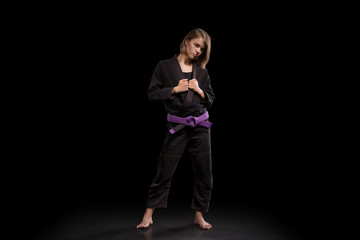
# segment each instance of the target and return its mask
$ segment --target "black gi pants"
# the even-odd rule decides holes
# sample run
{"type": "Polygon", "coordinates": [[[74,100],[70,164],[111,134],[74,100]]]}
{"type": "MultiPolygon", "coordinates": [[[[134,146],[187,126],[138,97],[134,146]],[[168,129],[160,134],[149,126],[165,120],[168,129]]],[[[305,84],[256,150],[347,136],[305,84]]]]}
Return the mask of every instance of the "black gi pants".
{"type": "Polygon", "coordinates": [[[165,138],[162,149],[157,162],[157,172],[150,186],[148,195],[147,204],[148,208],[167,208],[167,201],[170,188],[171,180],[177,166],[178,162],[185,150],[189,153],[190,158],[192,162],[194,177],[194,189],[191,207],[193,209],[204,213],[208,212],[209,204],[213,185],[212,172],[210,129],[201,126],[191,127],[187,126],[174,134],[168,133],[165,138]]]}

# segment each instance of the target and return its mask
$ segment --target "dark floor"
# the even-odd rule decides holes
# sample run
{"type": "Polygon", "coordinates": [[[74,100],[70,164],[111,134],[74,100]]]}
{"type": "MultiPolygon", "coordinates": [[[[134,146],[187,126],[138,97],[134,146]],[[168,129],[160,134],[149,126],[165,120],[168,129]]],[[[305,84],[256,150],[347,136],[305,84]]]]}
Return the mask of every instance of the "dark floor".
{"type": "Polygon", "coordinates": [[[84,207],[64,213],[60,217],[48,224],[48,228],[42,232],[38,239],[45,240],[113,240],[117,239],[126,240],[149,240],[166,239],[177,240],[184,239],[188,240],[193,239],[217,239],[228,240],[232,239],[249,240],[293,240],[308,239],[302,232],[287,223],[286,219],[282,219],[260,211],[251,210],[244,208],[224,206],[222,207],[214,207],[204,218],[214,226],[211,230],[202,230],[193,224],[193,212],[188,206],[181,204],[169,205],[167,209],[157,209],[153,217],[154,223],[148,230],[140,230],[136,229],[136,225],[140,222],[144,209],[137,205],[120,206],[84,207]]]}

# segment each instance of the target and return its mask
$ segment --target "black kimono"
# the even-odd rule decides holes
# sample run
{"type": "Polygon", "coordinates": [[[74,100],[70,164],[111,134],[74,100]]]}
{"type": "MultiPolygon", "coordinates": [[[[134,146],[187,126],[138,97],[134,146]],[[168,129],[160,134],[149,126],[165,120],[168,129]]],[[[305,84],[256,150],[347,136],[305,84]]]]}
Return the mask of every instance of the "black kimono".
{"type": "Polygon", "coordinates": [[[206,212],[208,211],[213,184],[212,174],[210,130],[211,123],[203,119],[208,117],[207,109],[211,106],[214,100],[214,94],[210,84],[210,79],[207,70],[193,64],[193,73],[183,73],[175,55],[173,58],[160,61],[154,70],[148,91],[149,99],[153,101],[160,100],[164,102],[165,109],[170,117],[183,120],[186,124],[180,123],[168,122],[169,129],[175,128],[177,131],[169,131],[165,138],[161,152],[158,159],[157,168],[157,173],[150,186],[147,202],[147,208],[167,208],[167,201],[171,180],[180,158],[186,149],[192,162],[194,173],[194,189],[192,203],[192,208],[197,211],[206,212]],[[190,90],[172,95],[171,93],[173,88],[178,85],[178,81],[185,78],[189,79],[196,78],[200,87],[203,91],[206,99],[202,100],[199,95],[190,90]],[[202,122],[204,124],[199,124],[198,117],[203,117],[202,122]]]}

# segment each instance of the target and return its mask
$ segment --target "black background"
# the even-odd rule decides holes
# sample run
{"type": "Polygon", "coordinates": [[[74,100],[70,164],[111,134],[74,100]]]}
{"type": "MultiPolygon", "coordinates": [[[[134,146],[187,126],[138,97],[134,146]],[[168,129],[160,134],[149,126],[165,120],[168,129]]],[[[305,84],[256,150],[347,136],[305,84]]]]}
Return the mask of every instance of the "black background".
{"type": "MultiPolygon", "coordinates": [[[[312,74],[317,55],[311,54],[316,46],[316,27],[308,23],[307,18],[290,9],[286,12],[254,8],[237,11],[227,8],[211,11],[198,18],[190,11],[173,10],[142,13],[124,8],[120,11],[96,10],[80,8],[72,11],[49,12],[36,20],[32,37],[42,51],[33,57],[42,64],[37,66],[38,76],[29,83],[35,90],[30,100],[23,103],[27,110],[28,125],[26,126],[23,151],[28,160],[21,166],[21,189],[19,199],[29,221],[46,229],[64,212],[71,211],[83,206],[138,204],[139,208],[144,208],[149,185],[155,172],[155,165],[165,132],[166,114],[161,104],[148,102],[147,89],[154,68],[159,60],[171,57],[178,53],[180,42],[192,28],[201,27],[212,36],[212,50],[208,69],[216,97],[213,107],[209,109],[210,118],[213,123],[212,132],[214,187],[211,208],[229,204],[237,205],[268,212],[303,231],[319,227],[323,206],[324,178],[322,174],[323,164],[319,114],[321,102],[318,98],[317,91],[319,84],[312,74]],[[306,229],[301,228],[306,220],[306,229]]],[[[172,183],[169,202],[191,202],[192,174],[190,161],[184,156],[180,162],[172,183]]]]}

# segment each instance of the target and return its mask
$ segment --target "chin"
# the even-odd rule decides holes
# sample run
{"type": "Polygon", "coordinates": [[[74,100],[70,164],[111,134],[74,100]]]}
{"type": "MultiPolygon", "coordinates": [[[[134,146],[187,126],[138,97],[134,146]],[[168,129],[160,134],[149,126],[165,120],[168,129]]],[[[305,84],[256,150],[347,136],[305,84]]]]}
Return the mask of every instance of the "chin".
{"type": "Polygon", "coordinates": [[[196,59],[192,54],[188,55],[190,54],[187,55],[189,59],[194,60],[196,59]]]}

